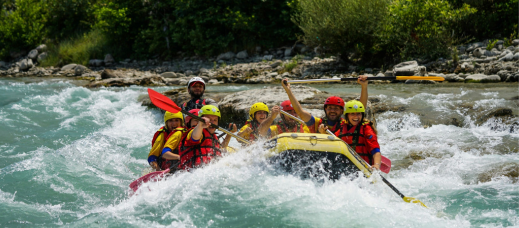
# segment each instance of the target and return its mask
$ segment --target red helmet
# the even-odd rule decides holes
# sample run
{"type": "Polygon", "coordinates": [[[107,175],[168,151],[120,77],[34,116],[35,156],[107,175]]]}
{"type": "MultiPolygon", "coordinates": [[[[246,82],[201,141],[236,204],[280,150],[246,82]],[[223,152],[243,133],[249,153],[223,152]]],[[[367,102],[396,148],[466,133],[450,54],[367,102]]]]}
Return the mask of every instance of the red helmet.
{"type": "MultiPolygon", "coordinates": [[[[197,116],[198,116],[198,111],[199,113],[200,109],[193,109],[188,112],[194,115],[197,116]]],[[[190,124],[190,122],[192,118],[191,116],[187,116],[186,115],[185,120],[186,125],[190,124]]]]}
{"type": "Polygon", "coordinates": [[[332,96],[328,98],[327,98],[324,104],[324,107],[326,107],[326,105],[336,105],[341,106],[344,110],[345,103],[342,98],[336,96],[332,96]]]}
{"type": "Polygon", "coordinates": [[[293,108],[291,103],[290,100],[287,100],[283,101],[280,105],[283,111],[287,111],[294,110],[294,108],[293,108]]]}

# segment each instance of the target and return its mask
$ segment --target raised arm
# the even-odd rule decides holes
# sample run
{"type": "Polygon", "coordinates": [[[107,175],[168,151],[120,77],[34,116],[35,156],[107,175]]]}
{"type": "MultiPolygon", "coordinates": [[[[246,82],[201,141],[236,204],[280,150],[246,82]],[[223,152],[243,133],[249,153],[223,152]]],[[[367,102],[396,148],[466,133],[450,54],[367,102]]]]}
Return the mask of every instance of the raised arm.
{"type": "Polygon", "coordinates": [[[367,110],[368,92],[368,83],[367,76],[365,75],[360,75],[357,81],[357,83],[361,85],[361,92],[360,101],[364,106],[367,110]]]}
{"type": "Polygon", "coordinates": [[[294,109],[298,115],[303,121],[307,122],[311,120],[312,116],[309,112],[303,110],[302,107],[298,101],[293,94],[290,88],[290,84],[289,84],[287,79],[283,79],[282,81],[282,85],[286,92],[294,109]]]}
{"type": "Polygon", "coordinates": [[[258,131],[260,136],[263,137],[267,136],[268,131],[272,123],[279,113],[280,108],[279,106],[275,106],[271,109],[271,113],[270,116],[261,123],[258,128],[259,129],[258,131]]]}
{"type": "MultiPolygon", "coordinates": [[[[231,135],[227,134],[222,144],[222,148],[227,148],[228,145],[232,137],[231,135]]],[[[229,128],[231,132],[232,133],[233,133],[237,132],[237,128],[236,125],[231,123],[230,125],[229,123],[229,128]]]]}

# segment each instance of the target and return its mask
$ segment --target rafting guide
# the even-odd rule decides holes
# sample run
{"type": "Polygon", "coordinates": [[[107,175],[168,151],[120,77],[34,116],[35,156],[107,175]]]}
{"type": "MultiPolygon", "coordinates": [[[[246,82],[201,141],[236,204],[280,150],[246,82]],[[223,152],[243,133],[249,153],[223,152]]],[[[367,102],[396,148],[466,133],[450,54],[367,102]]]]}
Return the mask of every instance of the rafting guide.
{"type": "Polygon", "coordinates": [[[193,77],[193,78],[189,80],[187,87],[188,92],[190,95],[191,99],[187,102],[183,103],[181,107],[184,110],[188,111],[192,109],[199,109],[205,105],[212,105],[217,106],[217,103],[212,99],[206,98],[208,99],[202,99],[202,97],[205,91],[205,83],[203,79],[199,77],[193,77]]]}

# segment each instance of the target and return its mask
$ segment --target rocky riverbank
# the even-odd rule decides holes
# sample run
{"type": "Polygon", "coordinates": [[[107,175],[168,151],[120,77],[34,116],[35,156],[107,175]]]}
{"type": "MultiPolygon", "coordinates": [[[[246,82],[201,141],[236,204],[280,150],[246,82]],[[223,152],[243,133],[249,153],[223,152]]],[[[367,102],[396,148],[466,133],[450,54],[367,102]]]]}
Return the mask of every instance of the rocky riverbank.
{"type": "MultiPolygon", "coordinates": [[[[245,51],[235,54],[231,52],[224,53],[214,58],[203,59],[198,57],[194,57],[165,61],[154,59],[143,61],[127,59],[117,62],[110,54],[106,55],[104,60],[98,59],[90,60],[89,65],[70,64],[60,67],[39,67],[39,62],[46,58],[45,45],[41,45],[32,51],[26,56],[9,63],[0,61],[0,77],[71,77],[79,79],[86,79],[91,81],[86,87],[117,87],[133,85],[149,86],[180,85],[185,85],[189,79],[195,76],[201,77],[210,84],[231,83],[242,83],[247,84],[279,82],[282,78],[305,79],[340,77],[355,77],[360,74],[375,76],[407,76],[411,75],[444,77],[448,82],[517,82],[519,78],[519,39],[512,41],[513,46],[504,47],[502,41],[498,41],[490,51],[485,42],[479,42],[458,46],[454,59],[439,59],[434,61],[422,59],[405,62],[392,66],[388,69],[375,68],[362,68],[358,66],[344,64],[335,57],[323,58],[319,57],[319,48],[312,51],[307,47],[303,45],[266,50],[257,49],[255,53],[250,54],[245,51]]],[[[405,83],[437,83],[427,80],[422,81],[409,81],[405,83]]]]}

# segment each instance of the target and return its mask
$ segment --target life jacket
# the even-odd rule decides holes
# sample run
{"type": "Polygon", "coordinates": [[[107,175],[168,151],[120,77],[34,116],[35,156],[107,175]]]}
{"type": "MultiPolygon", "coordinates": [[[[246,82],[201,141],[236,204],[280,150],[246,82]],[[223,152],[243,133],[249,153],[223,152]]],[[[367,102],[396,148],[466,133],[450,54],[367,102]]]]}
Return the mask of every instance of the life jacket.
{"type": "Polygon", "coordinates": [[[205,99],[199,99],[195,101],[191,100],[182,104],[181,107],[184,110],[189,111],[193,109],[199,109],[203,107],[206,103],[205,99]]]}
{"type": "Polygon", "coordinates": [[[335,132],[341,128],[341,124],[342,125],[346,123],[346,121],[345,119],[341,117],[340,120],[335,123],[335,125],[331,126],[326,123],[328,123],[327,118],[328,117],[323,117],[322,119],[321,117],[318,123],[317,121],[314,127],[314,132],[312,133],[319,133],[318,128],[320,125],[324,123],[326,127],[327,125],[328,127],[331,132],[335,132]]]}
{"type": "Polygon", "coordinates": [[[304,133],[304,125],[300,124],[300,125],[295,124],[294,128],[290,129],[289,128],[283,121],[280,121],[276,124],[277,128],[278,134],[286,133],[287,132],[297,132],[304,133]]]}
{"type": "MultiPolygon", "coordinates": [[[[154,135],[152,141],[152,146],[153,146],[156,140],[160,134],[165,133],[164,138],[168,137],[170,132],[164,127],[164,126],[160,128],[154,135]]],[[[166,139],[165,138],[164,143],[168,140],[166,139]]]]}
{"type": "MultiPolygon", "coordinates": [[[[161,153],[161,155],[157,158],[157,163],[162,170],[165,170],[174,166],[176,167],[178,165],[178,161],[174,160],[168,160],[163,158],[161,153]]],[[[170,136],[179,131],[185,132],[183,131],[186,129],[182,127],[178,127],[172,131],[165,137],[164,142],[165,143],[167,142],[170,136]]],[[[179,152],[178,147],[176,148],[171,148],[174,150],[170,151],[175,154],[179,154],[179,152]]]]}
{"type": "Polygon", "coordinates": [[[259,131],[259,123],[257,121],[253,121],[247,120],[245,124],[245,125],[249,125],[249,126],[252,130],[252,131],[249,135],[249,141],[253,142],[254,141],[258,138],[259,134],[258,129],[259,131]]]}
{"type": "Polygon", "coordinates": [[[372,126],[372,122],[365,122],[352,127],[348,130],[348,125],[350,124],[345,123],[341,125],[340,133],[337,137],[341,138],[345,142],[361,156],[365,161],[369,163],[369,165],[373,165],[373,156],[366,145],[367,141],[365,133],[366,126],[372,126]]]}
{"type": "Polygon", "coordinates": [[[207,129],[203,129],[203,133],[202,142],[198,144],[191,146],[185,146],[186,141],[189,134],[185,134],[179,146],[180,163],[178,166],[179,169],[188,169],[197,167],[210,162],[212,158],[217,156],[221,156],[220,143],[216,134],[211,134],[207,129]]]}

